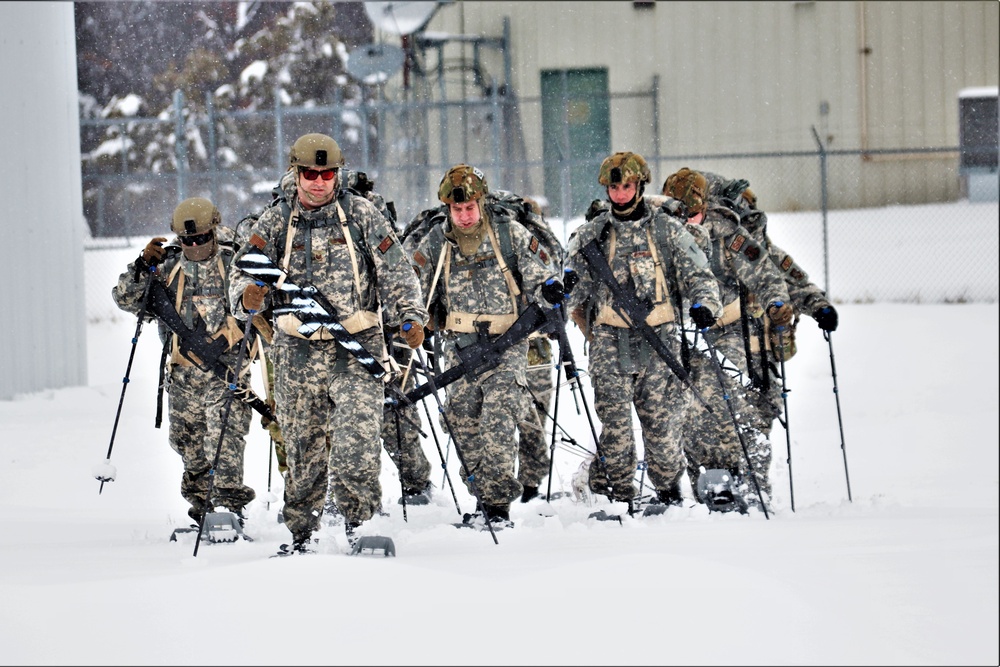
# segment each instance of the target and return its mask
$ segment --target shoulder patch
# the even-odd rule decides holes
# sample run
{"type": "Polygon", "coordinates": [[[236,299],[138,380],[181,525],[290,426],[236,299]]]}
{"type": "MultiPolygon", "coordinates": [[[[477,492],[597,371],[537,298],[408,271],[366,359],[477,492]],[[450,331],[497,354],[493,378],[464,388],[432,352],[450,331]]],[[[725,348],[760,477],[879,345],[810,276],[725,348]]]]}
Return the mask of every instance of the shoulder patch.
{"type": "Polygon", "coordinates": [[[735,252],[739,252],[743,247],[747,240],[747,238],[740,234],[735,234],[729,244],[729,249],[735,252]]]}
{"type": "Polygon", "coordinates": [[[249,241],[250,245],[254,246],[260,250],[263,250],[266,245],[266,241],[256,233],[250,237],[249,241]]]}
{"type": "Polygon", "coordinates": [[[537,254],[539,245],[538,239],[536,237],[532,236],[529,246],[530,251],[537,254]]]}
{"type": "Polygon", "coordinates": [[[786,272],[792,267],[794,262],[790,256],[786,255],[782,261],[780,265],[781,269],[786,272]]]}
{"type": "Polygon", "coordinates": [[[416,251],[413,255],[414,260],[421,268],[425,266],[428,260],[426,256],[424,256],[422,252],[416,251]]]}
{"type": "Polygon", "coordinates": [[[549,263],[549,258],[547,254],[544,250],[540,250],[538,254],[539,258],[545,263],[549,263]]]}
{"type": "Polygon", "coordinates": [[[796,280],[801,280],[805,278],[804,274],[796,268],[790,272],[790,276],[796,280]]]}
{"type": "Polygon", "coordinates": [[[377,247],[379,251],[384,255],[394,243],[394,239],[391,235],[387,235],[381,242],[377,247]]]}
{"type": "Polygon", "coordinates": [[[760,248],[756,243],[751,243],[746,246],[743,253],[751,262],[756,262],[760,256],[761,252],[760,248]]]}

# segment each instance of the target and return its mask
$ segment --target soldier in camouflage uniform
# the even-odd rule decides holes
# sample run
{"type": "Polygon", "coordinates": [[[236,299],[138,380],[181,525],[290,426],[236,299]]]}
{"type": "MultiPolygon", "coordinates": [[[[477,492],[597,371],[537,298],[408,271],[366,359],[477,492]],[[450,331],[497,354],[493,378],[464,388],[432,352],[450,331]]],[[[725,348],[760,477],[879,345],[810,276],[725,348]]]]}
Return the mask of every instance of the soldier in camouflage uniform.
{"type": "MultiPolygon", "coordinates": [[[[666,178],[662,193],[684,203],[689,227],[709,256],[712,270],[718,282],[725,310],[714,322],[698,321],[692,313],[695,325],[715,348],[721,364],[731,364],[746,377],[748,372],[741,321],[741,290],[744,295],[742,302],[752,317],[767,315],[774,326],[787,326],[792,320],[793,312],[784,282],[762,247],[740,223],[739,217],[729,208],[710,198],[706,178],[699,172],[684,168],[666,178]]],[[[727,390],[720,389],[713,362],[706,352],[691,354],[691,373],[694,384],[714,409],[710,417],[701,405],[695,405],[688,415],[684,441],[689,478],[699,500],[724,511],[745,508],[745,504],[755,502],[754,488],[746,479],[747,469],[741,443],[725,400],[729,395],[735,412],[742,420],[740,427],[747,441],[752,459],[766,454],[767,459],[754,462],[755,470],[764,470],[770,465],[770,447],[749,444],[763,436],[752,429],[759,419],[743,385],[726,375],[727,390]],[[709,469],[727,470],[734,481],[733,488],[724,490],[715,498],[708,489],[700,493],[698,481],[701,472],[709,469]]],[[[763,494],[769,494],[766,477],[757,476],[763,494]]]]}
{"type": "Polygon", "coordinates": [[[753,358],[748,397],[755,409],[749,412],[755,431],[763,435],[750,441],[751,458],[755,464],[755,471],[770,490],[769,471],[771,456],[771,444],[769,439],[774,419],[780,417],[783,406],[779,351],[783,351],[786,363],[796,352],[795,337],[799,319],[804,314],[812,315],[822,331],[835,331],[838,324],[838,314],[823,290],[810,280],[807,273],[783,250],[774,244],[767,232],[767,214],[757,206],[757,198],[745,180],[730,180],[713,173],[705,173],[711,197],[717,199],[740,216],[741,223],[761,246],[765,248],[771,261],[783,278],[795,315],[791,323],[785,327],[780,346],[775,329],[767,316],[751,319],[748,329],[750,334],[749,346],[753,358]]]}
{"type": "Polygon", "coordinates": [[[708,266],[708,260],[682,222],[665,209],[649,207],[642,193],[651,176],[643,156],[628,152],[618,152],[603,160],[598,180],[607,190],[610,208],[595,208],[593,218],[579,227],[569,241],[567,266],[581,278],[567,300],[571,315],[590,341],[589,373],[594,387],[594,406],[602,425],[598,453],[606,459],[604,465],[598,457],[589,466],[589,490],[627,504],[630,514],[633,510],[633,478],[637,464],[632,418],[633,405],[640,422],[649,476],[664,507],[682,502],[680,483],[684,470],[681,429],[693,395],[648,341],[612,308],[614,299],[608,285],[591,274],[581,248],[597,239],[618,283],[633,291],[637,299],[650,305],[652,310],[646,321],[676,357],[680,348],[676,315],[683,296],[690,303],[699,302],[707,314],[721,314],[718,286],[708,266]]]}
{"type": "MultiPolygon", "coordinates": [[[[448,207],[447,224],[434,225],[420,240],[408,235],[406,246],[417,266],[421,285],[437,318],[432,327],[443,339],[445,369],[461,363],[456,350],[481,340],[492,341],[512,324],[528,300],[537,300],[544,294],[549,304],[562,299],[562,284],[555,278],[536,237],[501,209],[483,206],[488,189],[484,174],[474,167],[463,164],[452,167],[442,179],[437,196],[448,207]],[[510,246],[509,257],[501,248],[510,246]]],[[[477,489],[483,506],[467,518],[508,524],[510,502],[522,495],[523,488],[514,475],[517,446],[514,434],[518,424],[526,418],[530,403],[525,373],[528,343],[526,339],[506,350],[496,367],[473,378],[464,377],[448,385],[445,412],[455,442],[470,470],[461,471],[470,493],[477,489]],[[476,476],[470,483],[469,472],[476,476]]]]}
{"type": "MultiPolygon", "coordinates": [[[[269,206],[252,227],[248,245],[259,248],[287,273],[287,281],[297,285],[312,284],[335,309],[339,321],[378,360],[384,360],[384,341],[379,312],[384,304],[392,304],[401,335],[412,348],[421,344],[427,315],[415,276],[388,221],[368,199],[350,193],[342,187],[340,169],[345,162],[338,144],[325,134],[305,134],[290,149],[290,166],[295,172],[294,182],[283,181],[284,205],[269,206]]],[[[275,317],[273,343],[270,349],[274,368],[274,393],[287,459],[283,516],[293,538],[291,550],[306,553],[324,508],[328,487],[332,488],[338,510],[343,514],[349,540],[354,541],[355,529],[381,509],[382,492],[379,480],[381,462],[379,437],[383,421],[384,385],[322,327],[306,338],[298,330],[300,321],[293,311],[275,317]]],[[[284,297],[256,284],[251,276],[238,271],[231,280],[229,295],[234,312],[241,313],[281,304],[284,297]]]]}
{"type": "MultiPolygon", "coordinates": [[[[226,289],[235,248],[233,231],[221,225],[219,212],[209,200],[197,197],[184,200],[174,210],[171,227],[178,236],[168,244],[165,237],[155,237],[120,276],[112,297],[122,310],[136,314],[141,310],[145,277],[154,266],[153,280],[163,281],[177,311],[188,327],[194,329],[204,322],[206,335],[214,339],[224,337],[229,346],[221,359],[230,369],[234,369],[243,329],[229,311],[226,289]]],[[[210,370],[202,370],[180,353],[176,336],[160,321],[158,325],[161,338],[169,347],[169,366],[166,376],[168,398],[169,444],[181,456],[183,463],[181,494],[191,505],[188,515],[198,522],[206,506],[211,470],[222,429],[223,408],[229,393],[227,384],[210,370]]],[[[251,408],[242,400],[232,400],[226,430],[214,476],[212,506],[235,513],[242,519],[245,506],[255,498],[255,491],[243,483],[245,439],[251,420],[251,408]]],[[[248,373],[251,365],[244,360],[242,371],[248,373]]]]}
{"type": "MultiPolygon", "coordinates": [[[[399,470],[402,488],[408,504],[425,504],[429,502],[432,485],[430,481],[430,465],[421,446],[418,431],[413,424],[419,424],[419,416],[415,406],[401,407],[400,429],[402,436],[402,442],[397,442],[396,421],[392,412],[386,413],[381,436],[385,450],[399,470]]],[[[365,197],[374,204],[377,210],[393,224],[394,231],[398,231],[394,206],[374,190],[374,183],[365,173],[344,168],[340,170],[344,183],[343,188],[353,194],[365,197]]],[[[268,430],[274,442],[279,471],[282,475],[287,469],[285,450],[280,429],[276,423],[261,417],[262,426],[268,430]]],[[[397,363],[404,368],[409,364],[410,352],[408,345],[394,340],[393,327],[389,325],[386,329],[386,343],[397,363]]],[[[343,518],[337,510],[332,487],[330,487],[324,509],[328,523],[340,523],[343,518]]],[[[236,229],[244,244],[248,239],[252,225],[260,216],[246,216],[236,229]]],[[[273,391],[273,365],[265,353],[266,377],[269,403],[274,410],[273,391]]],[[[279,192],[295,187],[297,176],[296,169],[288,169],[279,183],[279,192]]],[[[393,308],[382,308],[387,322],[391,322],[395,315],[393,308]]],[[[411,373],[408,380],[409,388],[413,385],[411,373]]],[[[398,388],[402,378],[396,382],[398,388]]]]}

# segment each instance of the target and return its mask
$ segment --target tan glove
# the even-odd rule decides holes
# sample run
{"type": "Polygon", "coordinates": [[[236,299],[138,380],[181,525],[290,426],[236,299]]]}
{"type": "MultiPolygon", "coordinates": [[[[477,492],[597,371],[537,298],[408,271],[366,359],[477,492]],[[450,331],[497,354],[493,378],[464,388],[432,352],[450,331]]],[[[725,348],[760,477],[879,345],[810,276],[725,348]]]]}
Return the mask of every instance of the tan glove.
{"type": "Polygon", "coordinates": [[[790,304],[778,302],[769,306],[767,313],[773,325],[782,327],[787,325],[792,321],[794,314],[794,310],[790,304]]]}
{"type": "Polygon", "coordinates": [[[583,309],[578,308],[571,311],[570,316],[572,320],[581,330],[588,341],[591,339],[591,333],[583,309]]]}
{"type": "Polygon", "coordinates": [[[259,312],[263,306],[265,297],[268,292],[268,287],[265,285],[250,284],[244,290],[242,297],[242,303],[243,307],[247,312],[252,311],[259,312]]]}
{"type": "Polygon", "coordinates": [[[404,322],[400,329],[400,335],[411,349],[415,349],[421,346],[424,340],[424,331],[422,326],[415,322],[409,320],[404,322]]]}
{"type": "Polygon", "coordinates": [[[148,266],[155,266],[163,259],[165,251],[162,245],[168,240],[164,237],[155,237],[146,245],[141,254],[141,259],[148,266]]]}

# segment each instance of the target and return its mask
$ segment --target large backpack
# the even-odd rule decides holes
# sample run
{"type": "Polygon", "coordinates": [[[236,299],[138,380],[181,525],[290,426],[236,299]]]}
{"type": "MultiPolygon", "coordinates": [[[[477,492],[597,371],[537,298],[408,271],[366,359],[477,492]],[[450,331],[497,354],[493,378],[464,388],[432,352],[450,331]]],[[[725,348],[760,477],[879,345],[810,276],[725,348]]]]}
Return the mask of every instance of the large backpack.
{"type": "MultiPolygon", "coordinates": [[[[490,210],[492,219],[496,220],[510,218],[527,228],[540,243],[555,267],[562,267],[565,257],[565,251],[562,245],[542,216],[535,213],[524,199],[510,191],[494,190],[486,195],[485,207],[490,210]]],[[[444,226],[447,222],[447,205],[442,205],[421,212],[406,226],[401,234],[401,240],[408,241],[409,246],[414,247],[437,225],[444,226]]],[[[504,259],[510,265],[515,265],[515,260],[509,230],[501,223],[497,227],[498,239],[504,259]]]]}

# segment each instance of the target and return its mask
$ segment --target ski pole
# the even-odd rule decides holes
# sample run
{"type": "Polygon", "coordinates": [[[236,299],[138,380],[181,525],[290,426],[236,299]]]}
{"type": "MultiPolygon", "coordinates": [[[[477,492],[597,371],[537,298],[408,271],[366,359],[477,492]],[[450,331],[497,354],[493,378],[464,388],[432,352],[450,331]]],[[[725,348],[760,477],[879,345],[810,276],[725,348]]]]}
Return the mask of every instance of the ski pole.
{"type": "Polygon", "coordinates": [[[833,392],[835,396],[841,441],[841,447],[843,455],[846,483],[849,501],[853,503],[851,492],[846,451],[842,421],[842,417],[834,354],[831,337],[831,332],[825,330],[823,333],[824,337],[828,343],[832,374],[833,384],[833,392]]]}
{"type": "MultiPolygon", "coordinates": [[[[785,352],[783,337],[784,326],[776,326],[778,340],[780,369],[782,389],[781,394],[784,411],[784,419],[782,423],[786,434],[787,463],[788,467],[791,505],[791,511],[795,511],[793,478],[792,463],[791,441],[790,437],[788,403],[787,399],[788,391],[786,383],[785,352]]],[[[783,304],[780,302],[775,303],[779,307],[783,304]]]]}
{"type": "Polygon", "coordinates": [[[556,365],[556,382],[552,422],[552,433],[550,449],[550,458],[548,474],[548,481],[546,495],[546,502],[551,502],[551,496],[552,476],[554,465],[554,457],[556,446],[556,438],[558,425],[556,421],[558,414],[559,404],[560,386],[559,377],[562,369],[560,365],[556,365]]]}
{"type": "Polygon", "coordinates": [[[272,484],[272,467],[274,455],[274,441],[273,436],[270,437],[268,469],[267,494],[266,510],[269,510],[270,501],[272,484]]]}
{"type": "Polygon", "coordinates": [[[495,544],[498,544],[498,540],[475,481],[475,474],[468,466],[445,410],[437,393],[437,388],[435,378],[425,362],[423,350],[417,347],[417,360],[426,377],[436,404],[448,430],[452,437],[461,466],[465,469],[470,489],[477,502],[477,509],[482,511],[485,522],[495,544]]]}
{"type": "Polygon", "coordinates": [[[392,411],[397,440],[397,451],[400,487],[401,491],[401,496],[400,500],[402,507],[404,522],[408,522],[406,500],[406,492],[403,480],[402,469],[403,456],[402,447],[402,434],[399,415],[399,407],[395,405],[392,411]]]}
{"type": "Polygon", "coordinates": [[[148,303],[150,289],[156,272],[156,265],[149,267],[143,292],[142,303],[137,319],[136,329],[131,340],[131,349],[127,364],[125,375],[122,381],[123,383],[106,458],[100,470],[95,476],[101,483],[99,489],[100,496],[105,482],[114,480],[116,474],[114,468],[110,463],[110,459],[123,405],[125,394],[128,386],[130,373],[138,341],[143,325],[148,303]]]}
{"type": "MultiPolygon", "coordinates": [[[[233,379],[228,387],[230,391],[226,397],[221,422],[220,434],[209,475],[209,486],[206,496],[205,506],[200,516],[198,533],[195,542],[193,557],[197,557],[200,543],[208,511],[211,506],[215,480],[215,471],[219,463],[222,447],[226,433],[233,400],[239,388],[239,381],[243,359],[246,354],[249,338],[253,325],[253,317],[257,311],[248,309],[248,316],[234,364],[233,379]]],[[[263,286],[263,282],[257,281],[257,286],[263,286]]]]}
{"type": "MultiPolygon", "coordinates": [[[[451,480],[447,468],[447,455],[441,449],[436,429],[434,426],[431,414],[427,405],[426,401],[421,401],[430,427],[433,440],[440,459],[443,472],[442,486],[447,485],[450,491],[458,513],[461,517],[462,512],[451,480]]],[[[450,436],[447,447],[450,453],[450,436]]]]}
{"type": "Polygon", "coordinates": [[[750,476],[753,482],[765,518],[769,520],[769,516],[752,463],[747,445],[732,404],[732,398],[726,386],[725,377],[715,347],[707,337],[707,328],[700,330],[708,350],[712,365],[735,430],[743,451],[747,464],[750,476]]]}

